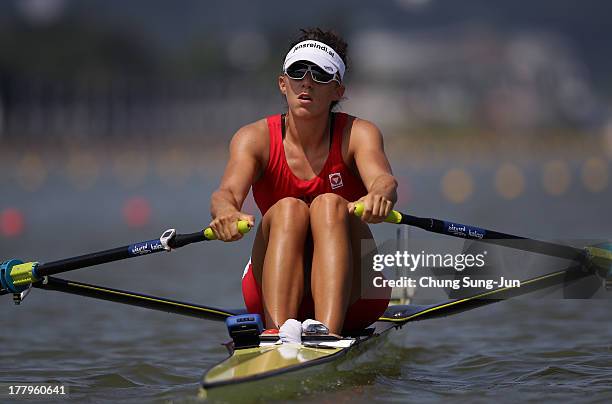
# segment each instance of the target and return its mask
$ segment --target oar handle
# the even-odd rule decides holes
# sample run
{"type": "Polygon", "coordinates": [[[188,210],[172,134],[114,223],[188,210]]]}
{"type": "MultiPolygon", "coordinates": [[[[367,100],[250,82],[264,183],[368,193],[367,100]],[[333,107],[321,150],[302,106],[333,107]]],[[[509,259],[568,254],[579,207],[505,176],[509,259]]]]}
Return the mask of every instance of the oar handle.
{"type": "MultiPolygon", "coordinates": [[[[402,214],[396,210],[392,210],[385,219],[384,221],[390,223],[397,224],[401,223],[402,218],[402,214]]],[[[362,217],[365,208],[363,203],[359,202],[354,205],[356,206],[355,207],[354,214],[359,217],[362,217]]]]}
{"type": "MultiPolygon", "coordinates": [[[[251,230],[251,227],[248,221],[244,221],[240,220],[242,221],[238,221],[237,225],[239,233],[243,234],[243,235],[247,233],[251,230]]],[[[217,238],[215,234],[212,229],[209,227],[205,229],[203,233],[206,240],[216,240],[217,238]]]]}
{"type": "MultiPolygon", "coordinates": [[[[218,240],[212,228],[209,227],[201,231],[189,234],[177,234],[174,238],[169,244],[171,248],[178,248],[192,243],[204,241],[209,241],[218,240]]],[[[250,231],[251,227],[248,221],[238,221],[237,224],[238,231],[242,234],[246,234],[250,231]]]]}

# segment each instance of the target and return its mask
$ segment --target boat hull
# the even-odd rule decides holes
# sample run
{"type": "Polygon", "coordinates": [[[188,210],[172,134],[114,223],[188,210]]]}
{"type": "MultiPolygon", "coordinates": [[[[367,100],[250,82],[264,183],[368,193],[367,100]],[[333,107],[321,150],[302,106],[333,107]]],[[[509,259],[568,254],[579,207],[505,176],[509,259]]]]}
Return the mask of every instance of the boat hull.
{"type": "Polygon", "coordinates": [[[294,395],[305,388],[323,387],[327,388],[337,384],[337,368],[359,355],[374,348],[385,340],[386,331],[395,328],[394,324],[381,322],[375,324],[374,332],[369,335],[352,339],[352,343],[342,347],[325,348],[304,346],[300,344],[288,344],[266,345],[255,348],[236,350],[232,355],[209,370],[203,378],[200,391],[200,397],[221,397],[225,399],[230,397],[242,398],[252,396],[256,391],[258,396],[281,398],[285,395],[294,395]],[[326,373],[330,377],[320,377],[326,373]]]}

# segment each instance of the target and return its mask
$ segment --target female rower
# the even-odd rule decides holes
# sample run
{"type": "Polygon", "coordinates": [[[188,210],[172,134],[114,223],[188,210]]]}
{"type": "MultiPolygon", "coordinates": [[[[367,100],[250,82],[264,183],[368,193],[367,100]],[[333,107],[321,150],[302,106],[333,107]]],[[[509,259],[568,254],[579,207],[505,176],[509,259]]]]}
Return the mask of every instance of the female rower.
{"type": "Polygon", "coordinates": [[[252,250],[252,257],[243,275],[242,289],[248,312],[261,314],[269,333],[277,333],[280,327],[282,340],[291,340],[297,321],[313,318],[327,327],[329,333],[337,335],[362,330],[379,318],[388,306],[390,289],[376,289],[370,281],[374,275],[367,262],[362,272],[361,240],[373,238],[367,223],[379,223],[387,216],[396,201],[396,182],[384,151],[381,132],[371,122],[332,110],[343,97],[347,44],[334,32],[306,28],[292,45],[285,58],[278,80],[278,86],[287,103],[287,112],[256,121],[239,129],[230,143],[230,156],[220,186],[211,196],[212,228],[220,240],[233,241],[242,238],[235,224],[240,219],[254,224],[254,217],[240,211],[251,186],[255,201],[263,216],[257,232],[252,250]],[[361,219],[353,215],[356,201],[363,203],[364,211],[361,219]]]}

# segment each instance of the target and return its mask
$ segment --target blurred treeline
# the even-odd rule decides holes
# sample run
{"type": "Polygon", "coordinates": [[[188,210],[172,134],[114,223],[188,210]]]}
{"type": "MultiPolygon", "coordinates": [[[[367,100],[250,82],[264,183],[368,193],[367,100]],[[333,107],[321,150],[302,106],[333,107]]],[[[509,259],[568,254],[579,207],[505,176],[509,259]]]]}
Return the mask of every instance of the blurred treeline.
{"type": "Polygon", "coordinates": [[[549,133],[568,135],[603,134],[609,126],[612,58],[607,46],[612,35],[611,3],[604,1],[476,1],[402,0],[379,2],[336,1],[278,2],[126,1],[17,0],[0,2],[0,137],[5,145],[36,141],[56,143],[130,138],[139,139],[174,138],[226,142],[233,131],[247,122],[284,108],[275,86],[283,55],[299,27],[318,26],[336,29],[348,39],[351,54],[347,98],[341,109],[376,121],[391,137],[417,132],[482,136],[493,133],[515,136],[549,133]]]}

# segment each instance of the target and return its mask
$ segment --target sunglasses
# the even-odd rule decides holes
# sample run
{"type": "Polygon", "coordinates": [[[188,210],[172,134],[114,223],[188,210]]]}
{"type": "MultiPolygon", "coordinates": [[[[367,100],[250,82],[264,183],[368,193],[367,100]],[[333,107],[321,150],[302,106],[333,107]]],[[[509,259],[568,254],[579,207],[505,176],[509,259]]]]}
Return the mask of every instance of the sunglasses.
{"type": "Polygon", "coordinates": [[[340,83],[340,80],[338,79],[336,74],[331,74],[326,72],[318,66],[316,65],[303,62],[296,62],[287,67],[284,73],[290,78],[294,80],[303,80],[309,71],[314,82],[325,84],[329,83],[334,80],[340,83]]]}

